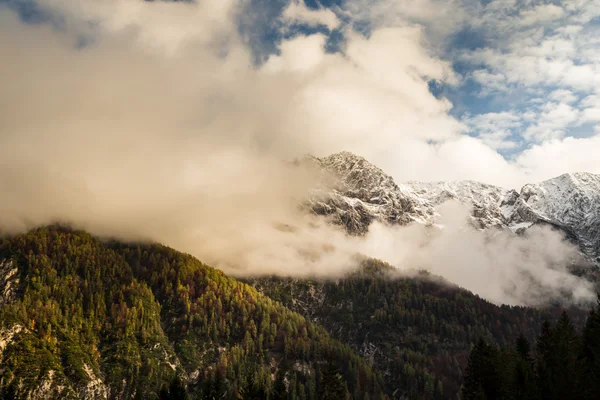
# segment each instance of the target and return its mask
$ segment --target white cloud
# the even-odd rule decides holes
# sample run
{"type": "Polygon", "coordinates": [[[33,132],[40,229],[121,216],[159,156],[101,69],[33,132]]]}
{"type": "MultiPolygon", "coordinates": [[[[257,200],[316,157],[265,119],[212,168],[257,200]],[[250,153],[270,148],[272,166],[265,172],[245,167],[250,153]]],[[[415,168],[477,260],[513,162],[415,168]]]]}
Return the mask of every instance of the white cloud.
{"type": "Polygon", "coordinates": [[[563,267],[576,257],[576,249],[553,231],[534,227],[523,238],[506,232],[478,231],[467,225],[469,211],[456,202],[447,202],[438,208],[444,228],[434,232],[418,225],[391,228],[375,224],[364,242],[356,244],[362,252],[385,259],[400,269],[423,268],[440,275],[497,303],[537,305],[546,302],[551,294],[565,290],[578,300],[594,300],[593,284],[571,274],[563,267]]]}
{"type": "Polygon", "coordinates": [[[542,42],[524,50],[524,52],[540,57],[546,57],[552,59],[563,59],[575,56],[576,54],[576,49],[573,41],[565,38],[558,37],[556,38],[550,38],[542,41],[542,42]]]}
{"type": "MultiPolygon", "coordinates": [[[[575,0],[570,2],[549,4],[541,1],[516,2],[512,1],[494,1],[472,13],[479,17],[471,24],[485,31],[488,39],[485,46],[461,53],[460,60],[470,63],[474,68],[469,77],[480,85],[479,94],[495,96],[501,102],[508,98],[517,102],[510,107],[517,110],[523,126],[510,132],[521,136],[527,144],[537,143],[542,145],[547,141],[561,145],[567,144],[559,139],[569,135],[572,127],[581,127],[577,135],[594,135],[594,130],[585,123],[598,121],[599,115],[596,105],[590,103],[600,87],[600,45],[596,27],[589,23],[598,13],[597,1],[575,0]],[[580,101],[587,97],[588,101],[580,101]]],[[[493,146],[501,145],[508,132],[499,129],[489,138],[490,131],[481,131],[481,138],[487,140],[493,146]]]]}
{"type": "Polygon", "coordinates": [[[560,36],[572,38],[573,37],[579,33],[584,29],[582,25],[566,25],[568,26],[563,26],[556,28],[556,30],[557,34],[562,35],[560,36]]]}
{"type": "Polygon", "coordinates": [[[237,28],[238,2],[212,1],[182,4],[114,1],[92,2],[46,0],[46,5],[65,14],[65,29],[19,22],[17,16],[4,10],[0,14],[0,77],[4,77],[0,94],[0,139],[1,175],[0,229],[17,230],[58,219],[71,221],[96,233],[157,240],[192,253],[225,269],[244,264],[249,268],[273,271],[283,267],[311,271],[350,265],[349,252],[310,262],[299,255],[327,240],[339,240],[344,245],[344,234],[301,215],[296,207],[310,186],[311,179],[281,162],[308,152],[321,155],[347,149],[370,158],[398,177],[433,178],[440,167],[451,173],[452,163],[461,162],[460,174],[468,174],[478,160],[456,159],[455,150],[470,152],[479,146],[496,158],[492,150],[474,139],[461,140],[462,124],[448,114],[451,104],[430,94],[428,81],[455,81],[451,66],[428,51],[422,29],[413,25],[375,27],[370,37],[348,32],[342,53],[326,54],[322,34],[293,37],[280,43],[281,55],[273,55],[265,64],[253,67],[251,49],[237,28]],[[93,45],[80,49],[73,47],[80,32],[96,35],[93,45]],[[277,225],[283,221],[298,227],[296,235],[282,235],[277,225]],[[410,163],[422,148],[423,159],[410,163]],[[95,21],[91,32],[87,21],[95,21]]]}
{"type": "Polygon", "coordinates": [[[128,33],[133,34],[142,46],[171,55],[192,42],[195,45],[212,45],[216,42],[230,40],[236,36],[236,25],[233,18],[237,8],[247,0],[224,0],[219,2],[211,1],[204,1],[196,3],[180,2],[169,3],[160,1],[143,3],[135,0],[122,0],[86,1],[76,2],[72,0],[39,0],[40,5],[59,11],[68,17],[67,22],[71,24],[79,24],[76,29],[85,29],[81,22],[90,21],[109,34],[128,33]]]}
{"type": "Polygon", "coordinates": [[[541,22],[545,22],[555,20],[563,16],[564,14],[564,10],[562,7],[551,4],[545,4],[539,5],[531,9],[522,11],[520,13],[520,24],[524,26],[530,26],[541,22]]]}
{"type": "MultiPolygon", "coordinates": [[[[109,51],[108,43],[124,42],[116,46],[125,54],[132,39],[139,48],[157,55],[177,58],[192,71],[201,65],[202,76],[186,71],[182,75],[181,91],[192,98],[194,89],[204,90],[213,103],[206,109],[215,111],[214,97],[229,107],[237,107],[243,122],[235,125],[229,109],[212,114],[211,130],[226,129],[250,142],[275,149],[276,156],[287,157],[299,152],[325,154],[343,149],[355,151],[376,162],[399,179],[442,179],[439,174],[448,179],[470,178],[513,186],[524,179],[516,166],[504,160],[494,150],[515,148],[515,136],[537,142],[563,137],[571,127],[596,118],[596,107],[576,101],[598,87],[600,76],[593,59],[594,37],[576,16],[594,11],[593,4],[584,1],[564,9],[535,2],[493,1],[485,6],[466,0],[456,2],[407,0],[353,0],[335,11],[346,19],[368,21],[372,30],[370,37],[364,37],[343,26],[346,39],[342,54],[326,54],[324,50],[325,36],[317,34],[292,38],[280,43],[280,55],[272,55],[262,67],[252,70],[250,50],[238,33],[235,21],[245,3],[235,1],[169,4],[162,2],[142,3],[135,1],[76,2],[69,0],[43,0],[46,5],[66,11],[73,23],[83,18],[96,21],[105,43],[97,51],[109,51]],[[486,28],[499,33],[488,46],[469,53],[462,59],[487,67],[476,69],[470,77],[482,86],[482,95],[509,94],[516,87],[525,88],[548,103],[513,112],[514,120],[484,122],[484,118],[458,121],[448,114],[452,106],[445,98],[437,99],[429,93],[428,80],[435,80],[454,85],[461,83],[450,62],[439,56],[440,46],[448,35],[478,21],[486,21],[486,28]],[[495,170],[482,170],[478,167],[484,157],[494,159],[495,170]],[[449,149],[461,152],[460,159],[449,156],[449,149]],[[468,128],[476,138],[462,137],[468,128]],[[249,99],[260,99],[257,105],[249,106],[249,99]],[[584,63],[573,57],[585,57],[584,63]]],[[[340,26],[340,21],[332,11],[322,8],[309,10],[302,1],[294,1],[284,10],[283,23],[320,24],[332,29],[340,26]]],[[[205,115],[189,119],[202,121],[205,115]]]]}
{"type": "Polygon", "coordinates": [[[587,122],[595,122],[600,121],[600,96],[596,95],[592,95],[587,97],[581,101],[580,105],[583,109],[584,121],[587,122]]]}
{"type": "Polygon", "coordinates": [[[472,133],[473,133],[487,145],[494,149],[511,149],[516,147],[516,143],[512,139],[515,130],[522,127],[521,117],[513,112],[502,112],[500,113],[492,113],[480,114],[476,116],[463,119],[463,122],[469,126],[472,133]]]}
{"type": "Polygon", "coordinates": [[[516,142],[510,140],[513,134],[511,131],[505,130],[497,130],[487,133],[482,133],[477,136],[487,145],[494,149],[500,150],[507,149],[512,149],[518,146],[516,142]]]}
{"type": "Polygon", "coordinates": [[[324,52],[326,37],[320,34],[316,34],[308,36],[299,36],[284,42],[281,46],[281,54],[277,56],[271,56],[261,69],[270,73],[286,71],[297,72],[307,72],[315,68],[321,64],[326,56],[324,52]]]}
{"type": "Polygon", "coordinates": [[[292,0],[283,12],[283,18],[290,23],[300,23],[312,26],[322,25],[328,27],[328,29],[333,30],[340,26],[340,22],[334,11],[324,8],[316,9],[309,9],[303,0],[292,0]]]}
{"type": "Polygon", "coordinates": [[[494,129],[499,127],[504,129],[509,128],[516,128],[521,126],[520,117],[513,112],[501,112],[499,113],[491,113],[481,114],[474,117],[469,120],[469,123],[473,125],[478,129],[489,130],[494,129]]]}
{"type": "MultiPolygon", "coordinates": [[[[320,273],[347,266],[357,246],[341,232],[299,213],[296,208],[315,178],[281,162],[307,152],[322,155],[348,149],[371,160],[400,181],[473,179],[515,188],[530,179],[540,179],[575,169],[598,171],[598,139],[559,138],[579,117],[570,82],[551,95],[551,101],[526,111],[488,113],[459,121],[449,113],[452,105],[447,99],[434,97],[428,88],[431,80],[457,86],[461,81],[439,47],[477,5],[434,0],[354,1],[345,18],[368,18],[370,35],[361,35],[346,27],[342,51],[331,55],[324,51],[325,36],[318,34],[288,38],[279,44],[280,54],[270,56],[263,65],[253,66],[251,48],[236,26],[245,2],[212,0],[196,3],[117,1],[43,0],[46,5],[67,14],[65,30],[19,23],[15,15],[0,12],[0,77],[4,77],[0,94],[0,177],[0,226],[4,229],[24,229],[29,222],[47,223],[57,219],[70,220],[97,233],[158,240],[194,254],[222,268],[244,265],[251,270],[320,273]],[[530,121],[536,122],[527,135],[542,142],[509,162],[495,150],[515,147],[511,138],[530,121]],[[73,43],[80,32],[99,35],[93,46],[75,50],[73,43]],[[312,261],[300,254],[314,253],[323,242],[333,242],[341,251],[321,254],[312,261]],[[284,234],[276,227],[283,222],[298,228],[293,234],[284,234]],[[355,9],[360,3],[376,5],[373,9],[355,9]]],[[[548,50],[522,50],[508,46],[498,50],[482,50],[469,55],[489,66],[473,78],[500,91],[506,86],[539,82],[562,83],[570,67],[586,67],[565,59],[551,59],[548,50]]],[[[303,10],[304,4],[296,3],[296,9],[286,10],[288,20],[336,27],[339,21],[323,10],[303,10]]],[[[511,2],[497,0],[487,5],[508,10],[511,2]]],[[[455,276],[477,290],[477,286],[458,270],[455,276]]],[[[459,264],[464,254],[450,254],[459,264]]],[[[591,97],[581,104],[594,108],[591,97]]],[[[570,51],[560,50],[561,57],[569,57],[570,51]]],[[[484,293],[499,300],[500,293],[484,293]]]]}
{"type": "Polygon", "coordinates": [[[573,0],[566,2],[565,8],[575,14],[575,18],[578,22],[583,23],[587,23],[600,16],[600,4],[595,0],[573,0]]]}
{"type": "Polygon", "coordinates": [[[488,66],[490,74],[503,74],[508,82],[528,86],[558,85],[562,88],[586,91],[594,90],[600,83],[600,76],[597,57],[599,46],[596,29],[590,26],[582,25],[590,21],[581,21],[578,17],[589,12],[589,3],[581,2],[568,2],[567,13],[563,7],[553,4],[543,4],[539,2],[524,3],[519,6],[512,5],[512,11],[521,6],[519,15],[515,16],[510,9],[491,7],[497,2],[493,2],[481,10],[476,26],[489,31],[488,36],[497,38],[490,45],[468,53],[465,58],[479,65],[483,64],[488,66]]]}
{"type": "Polygon", "coordinates": [[[472,73],[473,80],[482,86],[482,95],[488,95],[495,92],[507,92],[509,89],[505,76],[501,73],[491,73],[486,70],[477,70],[472,73]]]}
{"type": "Polygon", "coordinates": [[[356,21],[365,22],[372,26],[383,27],[389,27],[420,26],[425,28],[431,41],[429,45],[432,49],[440,50],[439,45],[451,34],[457,31],[470,17],[471,0],[383,0],[349,0],[343,3],[349,17],[356,21]]]}
{"type": "Polygon", "coordinates": [[[564,89],[557,89],[552,92],[548,95],[548,99],[554,102],[564,103],[566,104],[570,104],[576,101],[577,101],[577,97],[572,91],[564,89]]]}
{"type": "Polygon", "coordinates": [[[523,134],[526,139],[538,142],[562,137],[568,127],[576,123],[580,117],[579,111],[568,104],[564,103],[555,103],[551,102],[544,105],[541,112],[538,116],[536,123],[528,127],[523,134]]]}
{"type": "Polygon", "coordinates": [[[527,150],[517,157],[516,162],[519,167],[529,173],[529,179],[534,182],[557,176],[565,173],[576,172],[583,172],[600,173],[600,164],[598,161],[598,154],[600,151],[600,134],[586,138],[577,138],[569,137],[551,140],[534,146],[527,150]]]}

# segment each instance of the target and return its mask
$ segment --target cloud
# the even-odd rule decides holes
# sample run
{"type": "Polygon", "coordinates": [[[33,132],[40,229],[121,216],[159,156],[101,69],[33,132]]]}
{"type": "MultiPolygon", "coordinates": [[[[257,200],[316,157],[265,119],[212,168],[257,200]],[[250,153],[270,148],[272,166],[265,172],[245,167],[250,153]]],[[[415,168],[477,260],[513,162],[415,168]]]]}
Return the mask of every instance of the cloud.
{"type": "Polygon", "coordinates": [[[295,23],[306,24],[310,26],[316,26],[321,25],[326,26],[329,30],[333,30],[339,27],[340,23],[339,19],[333,11],[329,9],[323,8],[316,9],[316,10],[308,8],[303,0],[292,0],[283,12],[283,19],[290,23],[295,23]]]}
{"type": "MultiPolygon", "coordinates": [[[[214,45],[219,41],[223,42],[235,37],[237,27],[235,21],[234,14],[245,1],[224,0],[220,2],[206,1],[196,3],[182,2],[165,2],[161,1],[144,3],[133,0],[118,1],[110,0],[96,2],[90,1],[75,2],[71,0],[39,0],[40,5],[63,15],[74,29],[82,30],[86,28],[85,23],[90,22],[103,33],[108,34],[130,33],[141,46],[171,55],[192,42],[195,45],[214,45]]],[[[100,33],[97,30],[91,34],[100,33]]]]}
{"type": "Polygon", "coordinates": [[[583,23],[589,23],[600,15],[600,5],[594,0],[577,0],[565,3],[565,8],[575,14],[575,18],[578,22],[583,23]]]}
{"type": "Polygon", "coordinates": [[[555,297],[560,298],[565,294],[575,302],[592,301],[595,296],[592,284],[569,273],[565,266],[578,259],[576,248],[565,240],[560,234],[547,228],[535,227],[529,229],[526,236],[516,236],[507,232],[487,231],[483,232],[476,230],[468,224],[469,210],[456,202],[446,202],[439,207],[441,230],[427,228],[419,225],[392,228],[377,224],[372,227],[368,236],[360,248],[363,252],[385,259],[402,270],[422,268],[442,276],[459,285],[475,292],[492,302],[517,305],[540,305],[555,297]]]}
{"type": "Polygon", "coordinates": [[[564,10],[562,7],[552,4],[544,4],[535,6],[531,9],[525,10],[520,12],[520,24],[524,26],[530,26],[542,22],[550,21],[558,19],[564,15],[564,10]]]}
{"type": "MultiPolygon", "coordinates": [[[[493,107],[505,110],[509,107],[524,116],[521,137],[529,145],[568,136],[576,132],[578,136],[593,136],[593,126],[584,124],[593,120],[595,114],[594,109],[584,110],[583,99],[596,93],[600,83],[600,68],[598,26],[590,21],[598,16],[598,6],[587,0],[559,3],[535,1],[493,1],[484,6],[471,8],[471,22],[467,22],[467,26],[478,30],[486,40],[479,47],[459,52],[456,58],[461,64],[466,62],[472,69],[465,72],[466,78],[480,85],[473,95],[488,98],[493,107]],[[531,107],[534,99],[541,99],[546,105],[541,107],[531,107]]],[[[482,133],[482,139],[486,138],[487,133],[482,133]]]]}
{"type": "Polygon", "coordinates": [[[491,73],[485,70],[477,70],[472,73],[472,79],[479,84],[482,88],[481,95],[486,96],[496,92],[506,92],[510,89],[506,81],[506,77],[500,73],[491,73]]]}
{"type": "Polygon", "coordinates": [[[551,100],[555,102],[569,104],[577,101],[577,97],[572,91],[563,89],[557,89],[549,94],[548,97],[551,100]]]}
{"type": "Polygon", "coordinates": [[[516,162],[521,169],[528,172],[532,181],[538,181],[544,179],[549,176],[557,176],[566,173],[583,171],[600,174],[600,166],[597,160],[597,155],[600,150],[600,135],[596,134],[592,136],[583,138],[566,137],[561,139],[553,139],[540,144],[535,145],[525,151],[516,158],[516,162]]]}
{"type": "MultiPolygon", "coordinates": [[[[278,52],[267,56],[264,64],[253,65],[252,48],[238,29],[240,24],[252,24],[245,16],[250,3],[234,1],[190,3],[147,2],[130,1],[76,2],[69,0],[42,0],[41,4],[67,16],[67,31],[60,40],[75,40],[74,36],[84,34],[98,41],[82,51],[88,55],[119,51],[124,58],[133,50],[144,57],[142,69],[175,68],[163,85],[161,75],[149,70],[148,89],[172,91],[173,85],[182,87],[170,101],[194,103],[206,110],[198,115],[184,107],[180,112],[189,114],[182,118],[191,137],[197,126],[210,127],[211,135],[219,138],[218,130],[228,130],[230,138],[241,137],[244,144],[272,151],[273,157],[284,158],[307,152],[324,155],[341,150],[353,151],[373,160],[398,180],[478,179],[514,188],[526,181],[527,176],[514,162],[503,160],[495,150],[516,150],[515,138],[538,142],[568,135],[569,129],[594,118],[594,107],[581,111],[581,90],[593,87],[594,65],[574,63],[571,59],[591,37],[571,16],[583,11],[570,9],[564,16],[573,24],[550,27],[548,36],[514,27],[513,22],[526,15],[527,6],[521,4],[522,12],[517,17],[511,10],[514,2],[493,1],[484,7],[469,1],[445,2],[352,0],[335,9],[336,14],[343,15],[344,24],[329,8],[308,9],[303,2],[290,2],[274,25],[300,23],[338,28],[345,35],[338,53],[325,52],[326,33],[302,33],[283,39],[277,44],[278,52]],[[508,95],[518,85],[528,88],[552,83],[545,106],[513,111],[522,118],[520,126],[487,128],[467,124],[451,115],[452,105],[447,99],[434,97],[428,88],[431,80],[459,89],[464,82],[441,50],[448,36],[477,20],[473,15],[500,19],[489,29],[512,29],[506,43],[469,52],[460,59],[489,66],[474,70],[471,76],[481,87],[481,95],[508,95]],[[366,21],[370,28],[367,36],[354,32],[352,25],[366,21]],[[480,169],[482,159],[494,160],[496,170],[480,169]],[[461,158],[448,155],[449,150],[460,152],[461,158]],[[474,139],[462,137],[469,130],[474,139]],[[243,122],[238,126],[232,114],[243,122]],[[447,18],[437,18],[446,11],[447,18]]],[[[128,94],[130,104],[135,103],[133,94],[128,94]]],[[[158,107],[158,100],[148,108],[158,107]]]]}
{"type": "Polygon", "coordinates": [[[587,122],[595,122],[600,121],[600,96],[596,95],[592,95],[585,98],[581,101],[580,106],[583,107],[584,120],[587,122]]]}
{"type": "Polygon", "coordinates": [[[453,80],[451,65],[426,52],[422,30],[417,27],[375,29],[369,38],[349,31],[343,53],[328,54],[323,47],[324,37],[319,33],[282,40],[279,55],[272,55],[264,64],[254,65],[252,50],[236,26],[245,5],[234,1],[191,3],[44,0],[40,5],[63,17],[62,27],[22,24],[14,13],[4,9],[0,13],[0,73],[3,89],[0,94],[0,186],[5,194],[0,201],[0,226],[4,232],[14,232],[58,220],[69,222],[98,234],[161,241],[225,269],[276,270],[330,271],[350,266],[351,251],[337,251],[327,258],[325,253],[312,262],[303,256],[334,238],[344,250],[346,234],[302,214],[297,207],[314,183],[314,178],[284,162],[304,153],[327,154],[345,147],[368,156],[383,154],[390,166],[396,154],[384,154],[391,148],[402,148],[404,143],[426,146],[429,139],[459,138],[460,123],[447,114],[450,104],[444,99],[437,99],[429,92],[428,80],[453,80]],[[83,47],[76,46],[82,34],[95,39],[83,47]],[[283,234],[281,224],[294,226],[294,234],[283,234]]]}
{"type": "MultiPolygon", "coordinates": [[[[455,5],[444,2],[387,1],[373,9],[357,8],[360,1],[339,12],[355,23],[366,17],[370,25],[366,35],[339,24],[323,9],[305,11],[303,2],[285,10],[280,23],[320,24],[341,29],[345,38],[338,53],[325,51],[325,33],[300,33],[280,40],[276,54],[269,54],[264,63],[255,64],[252,46],[238,28],[249,3],[236,1],[168,2],[43,0],[40,4],[63,17],[63,26],[24,25],[10,11],[0,10],[0,74],[3,89],[0,93],[0,187],[5,195],[0,200],[0,228],[11,233],[58,220],[67,221],[98,234],[160,241],[192,254],[220,268],[238,273],[274,272],[335,275],[352,265],[352,257],[357,250],[386,259],[394,255],[374,246],[384,243],[382,229],[375,226],[367,238],[349,238],[341,231],[299,211],[298,206],[314,184],[315,176],[284,161],[309,152],[319,156],[346,149],[365,156],[399,180],[453,180],[466,178],[515,187],[530,177],[554,172],[541,160],[556,151],[547,141],[531,149],[510,163],[494,149],[511,147],[509,136],[527,116],[515,113],[490,113],[461,122],[450,114],[453,104],[429,91],[432,80],[457,88],[462,80],[431,40],[449,34],[469,10],[466,5],[456,6],[459,11],[437,25],[436,18],[455,5]],[[94,39],[82,47],[76,45],[81,35],[94,39]],[[480,139],[466,135],[469,128],[481,131],[480,139]]],[[[467,230],[461,246],[443,233],[427,242],[431,258],[406,242],[410,257],[398,265],[420,264],[496,301],[524,302],[521,285],[511,298],[466,278],[459,270],[460,263],[473,262],[459,256],[468,254],[464,245],[478,244],[473,254],[492,268],[495,252],[516,254],[499,267],[512,263],[526,244],[506,240],[485,249],[490,237],[467,230]],[[447,256],[453,258],[452,268],[444,272],[442,259],[447,256]]],[[[568,94],[556,93],[563,101],[546,106],[547,120],[564,127],[568,94]]],[[[421,241],[430,235],[418,227],[385,233],[393,243],[417,231],[421,241]]],[[[546,272],[550,263],[561,262],[562,252],[551,260],[527,259],[546,272]]],[[[593,148],[596,142],[574,143],[556,140],[556,147],[593,148]]],[[[560,290],[555,281],[542,282],[543,289],[560,290]]],[[[542,239],[530,242],[536,250],[542,239]]]]}
{"type": "Polygon", "coordinates": [[[551,139],[559,138],[563,136],[567,128],[578,121],[580,117],[579,111],[568,104],[564,103],[551,103],[543,105],[541,113],[537,116],[537,120],[535,124],[529,126],[524,133],[525,138],[532,141],[539,142],[551,139]]]}
{"type": "Polygon", "coordinates": [[[315,34],[308,36],[299,36],[284,42],[281,46],[281,54],[277,56],[271,56],[261,69],[269,73],[280,73],[284,71],[293,72],[308,72],[319,67],[327,56],[324,52],[326,37],[320,34],[315,34]]]}
{"type": "Polygon", "coordinates": [[[512,139],[514,131],[522,127],[521,117],[513,112],[503,112],[499,113],[489,113],[476,115],[476,116],[463,119],[463,122],[470,126],[471,132],[477,132],[479,138],[487,145],[494,149],[508,149],[516,147],[516,143],[512,139]]]}

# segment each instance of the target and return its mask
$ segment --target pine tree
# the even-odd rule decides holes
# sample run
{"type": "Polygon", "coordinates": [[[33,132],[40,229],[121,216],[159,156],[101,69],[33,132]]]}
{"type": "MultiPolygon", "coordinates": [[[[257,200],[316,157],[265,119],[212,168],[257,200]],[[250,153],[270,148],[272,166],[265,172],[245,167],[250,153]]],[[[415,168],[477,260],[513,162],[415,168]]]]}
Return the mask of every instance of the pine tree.
{"type": "Polygon", "coordinates": [[[536,350],[536,368],[537,384],[541,400],[551,400],[555,399],[554,382],[554,353],[553,337],[554,333],[551,325],[548,320],[544,320],[540,334],[537,339],[536,350]]]}
{"type": "Polygon", "coordinates": [[[282,368],[279,368],[277,372],[273,388],[273,397],[272,395],[273,400],[287,400],[287,393],[284,378],[285,380],[285,373],[282,368]]]}
{"type": "Polygon", "coordinates": [[[214,377],[209,378],[204,384],[204,387],[202,399],[205,400],[218,400],[223,399],[227,397],[227,388],[225,379],[217,372],[214,377]]]}
{"type": "Polygon", "coordinates": [[[582,366],[583,370],[582,373],[586,383],[583,385],[584,391],[583,397],[586,399],[597,399],[600,393],[600,292],[598,296],[597,306],[591,310],[582,333],[582,341],[581,350],[582,366]]]}
{"type": "Polygon", "coordinates": [[[262,382],[255,377],[248,380],[244,390],[243,400],[263,400],[267,398],[267,393],[262,382]]]}
{"type": "Polygon", "coordinates": [[[533,361],[531,355],[531,346],[529,342],[522,332],[518,337],[516,343],[516,350],[521,359],[532,362],[533,361]]]}
{"type": "Polygon", "coordinates": [[[568,315],[564,310],[555,328],[554,337],[554,342],[555,346],[554,355],[556,362],[552,365],[555,369],[554,375],[555,383],[555,394],[557,399],[576,399],[580,398],[581,388],[580,384],[582,369],[578,360],[578,355],[580,352],[580,340],[568,315]]]}
{"type": "Polygon", "coordinates": [[[329,360],[326,365],[321,369],[321,373],[318,396],[319,400],[335,400],[344,399],[346,395],[344,385],[339,369],[336,364],[329,360]]]}
{"type": "Polygon", "coordinates": [[[538,395],[534,367],[534,360],[531,354],[531,347],[529,342],[522,333],[517,337],[516,346],[517,357],[515,361],[513,383],[511,392],[512,396],[515,400],[536,400],[538,395]]]}
{"type": "Polygon", "coordinates": [[[182,382],[178,377],[174,377],[170,384],[168,388],[165,386],[162,387],[159,393],[159,400],[189,400],[190,398],[187,392],[185,387],[182,382]]]}
{"type": "Polygon", "coordinates": [[[499,398],[499,393],[501,385],[501,381],[498,366],[498,354],[497,349],[489,345],[481,338],[474,347],[469,357],[464,384],[462,391],[462,398],[465,400],[485,400],[483,399],[493,400],[499,398]]]}

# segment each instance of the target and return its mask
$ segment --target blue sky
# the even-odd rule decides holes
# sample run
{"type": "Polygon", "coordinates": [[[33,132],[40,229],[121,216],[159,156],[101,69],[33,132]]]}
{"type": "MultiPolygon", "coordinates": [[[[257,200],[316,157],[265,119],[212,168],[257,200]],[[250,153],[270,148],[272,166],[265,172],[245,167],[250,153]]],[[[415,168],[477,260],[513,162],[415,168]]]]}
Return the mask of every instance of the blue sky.
{"type": "MultiPolygon", "coordinates": [[[[289,91],[280,96],[298,101],[279,111],[278,118],[289,123],[267,139],[255,132],[258,147],[270,142],[273,149],[293,141],[299,150],[322,154],[342,150],[358,151],[400,179],[475,179],[507,184],[532,179],[544,179],[563,172],[581,171],[600,172],[600,163],[595,161],[600,141],[600,4],[593,0],[552,1],[536,0],[324,0],[248,0],[239,2],[206,0],[181,4],[127,0],[122,4],[109,0],[99,5],[91,1],[51,0],[0,0],[0,16],[18,15],[22,30],[33,32],[38,25],[49,25],[72,39],[74,51],[96,52],[116,37],[126,37],[133,46],[159,51],[164,58],[182,57],[181,62],[192,65],[201,61],[200,49],[209,47],[220,54],[223,64],[231,65],[234,54],[247,54],[249,87],[267,78],[289,91]]],[[[197,93],[205,97],[239,96],[238,88],[224,87],[218,95],[197,93]]],[[[23,45],[25,53],[36,46],[29,42],[23,45]]],[[[236,105],[244,100],[232,98],[236,105]]]]}
{"type": "MultiPolygon", "coordinates": [[[[514,157],[527,148],[544,141],[571,137],[582,138],[594,136],[599,116],[597,89],[600,84],[598,59],[600,55],[598,40],[600,7],[597,2],[525,1],[486,1],[470,3],[457,1],[455,5],[470,8],[458,23],[442,35],[434,34],[439,57],[450,61],[456,74],[460,76],[460,84],[447,85],[443,82],[430,82],[433,95],[447,97],[454,104],[450,114],[470,125],[470,136],[483,137],[508,159],[514,157]],[[519,63],[520,59],[544,70],[543,62],[564,69],[555,76],[536,79],[505,63],[519,63]],[[486,116],[498,122],[499,114],[505,114],[510,122],[501,139],[499,133],[486,128],[486,116]],[[585,72],[591,77],[587,83],[577,80],[585,72]],[[486,59],[486,54],[494,54],[494,59],[486,59]],[[568,34],[568,29],[577,30],[568,34]],[[526,118],[523,114],[534,114],[526,118]],[[555,98],[561,92],[563,97],[555,98]]],[[[306,2],[307,6],[315,9],[326,7],[339,12],[349,2],[306,2]]],[[[417,18],[406,17],[408,21],[421,24],[427,29],[438,22],[420,14],[417,18]]],[[[432,2],[394,2],[399,6],[408,7],[432,2]]],[[[448,7],[449,19],[453,11],[448,7]]],[[[362,2],[375,4],[383,2],[362,2]]]]}

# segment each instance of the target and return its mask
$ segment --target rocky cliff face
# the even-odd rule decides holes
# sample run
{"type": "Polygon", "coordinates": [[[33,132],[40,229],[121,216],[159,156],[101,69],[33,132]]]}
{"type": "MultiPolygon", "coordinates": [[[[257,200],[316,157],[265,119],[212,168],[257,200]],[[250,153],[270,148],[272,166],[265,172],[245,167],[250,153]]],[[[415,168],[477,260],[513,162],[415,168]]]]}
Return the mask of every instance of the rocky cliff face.
{"type": "Polygon", "coordinates": [[[509,229],[518,234],[537,224],[547,224],[563,231],[567,237],[577,243],[585,256],[595,262],[600,262],[600,176],[588,173],[577,173],[567,174],[536,184],[528,184],[518,191],[472,181],[440,182],[408,182],[397,184],[390,176],[363,158],[346,151],[322,158],[309,157],[304,159],[334,178],[334,183],[328,190],[316,189],[308,203],[312,212],[330,218],[332,222],[343,226],[351,234],[365,234],[373,221],[404,225],[412,223],[434,225],[439,216],[434,208],[449,200],[455,200],[471,208],[471,223],[478,229],[509,229]]]}
{"type": "Polygon", "coordinates": [[[515,223],[532,222],[530,223],[541,222],[549,223],[562,229],[577,242],[584,254],[598,263],[600,254],[600,176],[588,173],[573,173],[564,175],[536,184],[529,184],[524,186],[516,199],[515,204],[511,209],[507,202],[504,206],[510,222],[515,223]]]}
{"type": "Polygon", "coordinates": [[[304,160],[330,174],[334,181],[329,190],[319,189],[314,192],[309,202],[309,207],[315,214],[326,216],[335,224],[343,225],[350,234],[365,234],[368,230],[368,226],[375,220],[391,224],[399,224],[404,225],[414,222],[426,224],[433,221],[434,210],[430,202],[414,194],[411,188],[398,186],[390,176],[363,158],[347,152],[343,152],[323,158],[308,157],[304,160]]]}

